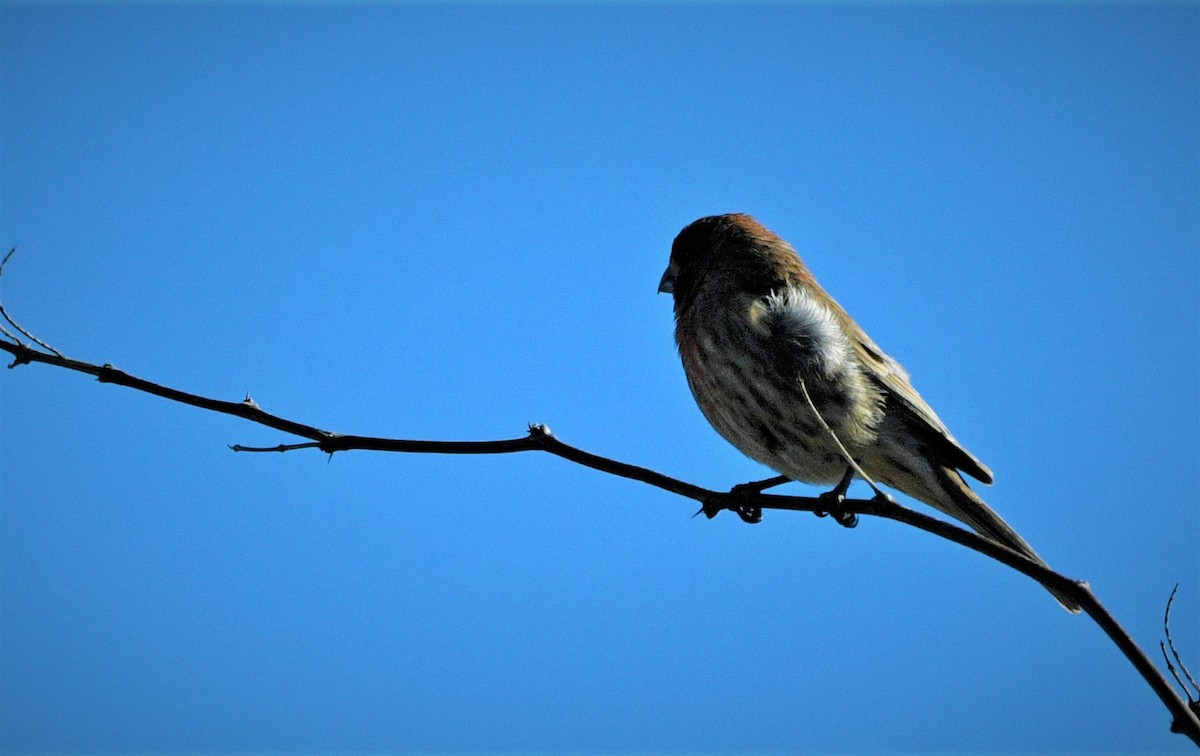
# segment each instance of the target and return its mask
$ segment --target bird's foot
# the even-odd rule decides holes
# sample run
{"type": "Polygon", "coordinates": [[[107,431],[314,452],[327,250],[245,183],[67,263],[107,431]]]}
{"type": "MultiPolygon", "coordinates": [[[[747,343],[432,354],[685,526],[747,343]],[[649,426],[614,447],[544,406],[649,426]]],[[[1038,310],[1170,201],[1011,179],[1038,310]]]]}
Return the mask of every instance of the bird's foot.
{"type": "Polygon", "coordinates": [[[711,520],[721,511],[727,509],[734,512],[746,523],[755,524],[762,521],[762,507],[750,500],[766,489],[787,482],[788,478],[781,476],[767,480],[735,485],[727,494],[716,496],[703,502],[702,507],[696,514],[702,513],[711,520]]]}
{"type": "Polygon", "coordinates": [[[853,478],[854,473],[853,469],[849,469],[838,484],[832,490],[819,495],[819,499],[823,506],[813,511],[819,517],[832,516],[837,523],[847,528],[853,528],[859,523],[856,513],[847,510],[844,505],[846,497],[845,495],[853,478]]]}
{"type": "Polygon", "coordinates": [[[845,494],[836,490],[820,494],[818,498],[824,506],[813,511],[819,517],[831,516],[839,524],[847,528],[854,528],[858,523],[858,515],[845,507],[845,494]]]}
{"type": "Polygon", "coordinates": [[[762,521],[762,507],[749,500],[758,495],[766,488],[778,484],[770,481],[760,481],[756,482],[736,485],[729,491],[726,507],[734,511],[745,523],[756,524],[762,521]]]}

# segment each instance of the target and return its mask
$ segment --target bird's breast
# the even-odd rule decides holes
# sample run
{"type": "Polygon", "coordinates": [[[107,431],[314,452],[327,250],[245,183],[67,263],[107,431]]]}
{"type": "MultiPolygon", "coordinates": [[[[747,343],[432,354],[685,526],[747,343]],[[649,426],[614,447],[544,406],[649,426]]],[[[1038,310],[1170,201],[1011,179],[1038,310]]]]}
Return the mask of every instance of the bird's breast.
{"type": "MultiPolygon", "coordinates": [[[[678,321],[676,336],[687,379],[700,409],[716,430],[743,453],[794,479],[826,483],[836,482],[847,467],[834,441],[819,422],[801,387],[807,388],[813,403],[832,429],[849,428],[846,419],[855,408],[841,381],[829,379],[822,367],[803,354],[803,345],[787,346],[761,328],[762,321],[756,321],[750,302],[736,316],[717,317],[713,311],[692,312],[678,321]]],[[[845,443],[861,440],[861,434],[846,432],[845,443]]],[[[807,343],[820,350],[821,344],[807,343]]]]}

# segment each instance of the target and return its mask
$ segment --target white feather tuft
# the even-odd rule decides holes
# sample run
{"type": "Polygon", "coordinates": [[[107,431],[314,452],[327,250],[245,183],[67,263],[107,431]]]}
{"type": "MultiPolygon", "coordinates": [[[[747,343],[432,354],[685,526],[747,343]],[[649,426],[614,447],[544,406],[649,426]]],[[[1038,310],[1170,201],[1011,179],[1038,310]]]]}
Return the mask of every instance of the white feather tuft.
{"type": "Polygon", "coordinates": [[[772,292],[763,301],[762,324],[768,327],[776,337],[792,340],[805,349],[810,351],[828,377],[842,373],[854,364],[853,350],[849,340],[830,309],[803,289],[789,286],[772,292]]]}

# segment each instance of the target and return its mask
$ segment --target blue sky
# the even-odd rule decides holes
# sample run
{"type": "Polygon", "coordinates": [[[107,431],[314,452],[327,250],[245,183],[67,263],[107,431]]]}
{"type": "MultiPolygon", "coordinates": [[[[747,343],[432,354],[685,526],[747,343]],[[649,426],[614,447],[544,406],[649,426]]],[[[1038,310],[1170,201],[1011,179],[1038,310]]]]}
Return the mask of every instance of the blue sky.
{"type": "MultiPolygon", "coordinates": [[[[747,211],[793,242],[829,291],[913,374],[916,386],[998,480],[984,495],[1058,570],[1086,581],[1148,651],[1156,651],[1165,599],[1179,581],[1173,634],[1195,670],[1200,662],[1200,35],[1200,5],[931,5],[62,5],[0,4],[0,245],[20,247],[2,282],[8,311],[66,354],[209,396],[237,400],[250,393],[266,410],[340,432],[437,439],[508,438],[541,421],[569,443],[716,488],[770,474],[721,441],[694,407],[673,347],[670,298],[654,294],[675,232],[702,214],[747,211]]],[[[896,524],[870,519],[851,532],[805,514],[771,513],[753,528],[728,515],[693,519],[691,502],[545,456],[449,457],[349,453],[233,454],[226,445],[292,441],[270,430],[35,364],[0,374],[0,748],[10,751],[241,750],[1188,751],[1160,703],[1092,622],[1065,614],[1035,583],[973,553],[896,524]]]]}

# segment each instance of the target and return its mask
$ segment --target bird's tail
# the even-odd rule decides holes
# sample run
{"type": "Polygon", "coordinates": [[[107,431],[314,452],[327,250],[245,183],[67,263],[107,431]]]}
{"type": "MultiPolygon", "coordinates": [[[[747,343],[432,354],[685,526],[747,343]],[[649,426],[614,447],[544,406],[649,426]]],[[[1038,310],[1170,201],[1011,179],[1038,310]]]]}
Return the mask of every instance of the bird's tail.
{"type": "MultiPolygon", "coordinates": [[[[942,501],[932,504],[968,525],[980,534],[990,538],[1049,568],[1026,541],[1014,530],[971,489],[956,470],[942,467],[937,471],[940,486],[945,495],[942,501]]],[[[1071,613],[1080,613],[1080,607],[1077,602],[1057,591],[1050,589],[1051,594],[1071,613]]]]}

